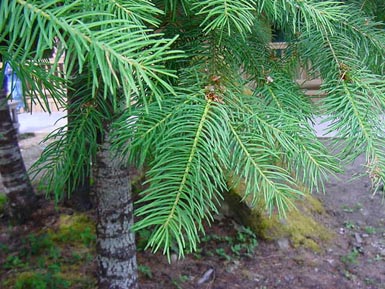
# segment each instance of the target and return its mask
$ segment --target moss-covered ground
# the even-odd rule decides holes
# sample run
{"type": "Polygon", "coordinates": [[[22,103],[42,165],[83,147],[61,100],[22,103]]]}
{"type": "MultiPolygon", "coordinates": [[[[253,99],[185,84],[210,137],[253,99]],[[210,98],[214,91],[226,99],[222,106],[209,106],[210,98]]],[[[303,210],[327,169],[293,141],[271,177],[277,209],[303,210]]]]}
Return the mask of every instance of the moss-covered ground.
{"type": "Polygon", "coordinates": [[[22,230],[22,228],[9,226],[8,231],[3,231],[3,235],[9,234],[9,238],[15,238],[17,235],[19,239],[1,246],[2,268],[1,288],[30,289],[54,289],[77,288],[87,289],[96,287],[96,280],[92,271],[94,266],[95,246],[95,226],[91,217],[83,213],[74,213],[70,215],[62,214],[47,217],[52,219],[50,224],[42,227],[34,227],[28,232],[22,230]]]}

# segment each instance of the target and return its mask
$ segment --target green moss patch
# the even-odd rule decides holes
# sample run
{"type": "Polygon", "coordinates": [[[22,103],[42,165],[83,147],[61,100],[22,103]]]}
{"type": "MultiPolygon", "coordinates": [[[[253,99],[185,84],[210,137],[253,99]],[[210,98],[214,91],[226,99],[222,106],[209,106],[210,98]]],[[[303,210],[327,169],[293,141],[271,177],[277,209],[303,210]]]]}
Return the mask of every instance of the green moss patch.
{"type": "Polygon", "coordinates": [[[304,247],[317,252],[322,251],[323,244],[327,243],[333,239],[335,234],[317,220],[321,217],[326,216],[325,210],[321,202],[316,198],[310,194],[306,194],[300,199],[294,201],[296,208],[289,211],[285,219],[281,219],[277,214],[269,215],[265,210],[263,204],[252,207],[241,201],[242,197],[242,184],[235,189],[225,194],[225,201],[229,207],[229,211],[245,226],[250,228],[261,238],[266,240],[273,241],[285,238],[289,239],[292,247],[304,247]]]}
{"type": "Polygon", "coordinates": [[[48,288],[64,289],[69,288],[72,283],[59,274],[53,271],[53,273],[49,270],[45,272],[24,272],[18,275],[15,281],[14,289],[50,289],[48,288]]]}
{"type": "Polygon", "coordinates": [[[8,289],[14,288],[19,289],[54,289],[77,288],[85,289],[96,288],[96,280],[92,274],[94,269],[95,247],[95,225],[93,220],[86,214],[75,213],[71,215],[61,215],[55,224],[50,228],[44,228],[40,230],[21,237],[20,246],[14,251],[9,251],[4,266],[8,271],[7,276],[0,285],[1,288],[8,289]]]}
{"type": "Polygon", "coordinates": [[[76,213],[72,215],[61,215],[58,221],[57,230],[50,230],[49,233],[51,237],[55,242],[69,244],[76,244],[80,243],[88,247],[93,245],[96,239],[95,230],[95,224],[93,220],[88,216],[84,214],[76,213]]]}

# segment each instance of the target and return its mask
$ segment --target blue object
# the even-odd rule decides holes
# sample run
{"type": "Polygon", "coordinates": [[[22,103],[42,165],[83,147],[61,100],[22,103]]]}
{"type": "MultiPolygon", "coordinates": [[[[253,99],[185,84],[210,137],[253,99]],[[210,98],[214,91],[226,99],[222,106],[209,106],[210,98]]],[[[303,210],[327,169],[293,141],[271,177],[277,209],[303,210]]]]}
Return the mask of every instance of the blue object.
{"type": "Polygon", "coordinates": [[[5,67],[4,88],[6,91],[7,95],[11,95],[11,100],[17,103],[17,110],[20,111],[20,109],[24,109],[25,105],[24,104],[22,86],[21,81],[13,71],[12,67],[11,67],[8,62],[5,67]]]}

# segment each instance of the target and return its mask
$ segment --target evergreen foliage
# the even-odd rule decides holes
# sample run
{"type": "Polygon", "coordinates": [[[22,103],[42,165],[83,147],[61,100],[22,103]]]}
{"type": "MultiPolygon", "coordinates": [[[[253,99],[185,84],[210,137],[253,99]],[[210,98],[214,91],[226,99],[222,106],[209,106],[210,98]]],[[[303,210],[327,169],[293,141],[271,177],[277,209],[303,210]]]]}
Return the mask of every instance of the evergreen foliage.
{"type": "Polygon", "coordinates": [[[367,155],[368,171],[377,186],[385,180],[384,125],[383,112],[385,108],[384,87],[385,37],[383,23],[384,7],[381,1],[253,0],[225,0],[179,1],[175,0],[133,1],[114,0],[98,1],[73,1],[3,0],[0,10],[1,51],[3,58],[13,62],[32,63],[44,57],[43,52],[58,43],[59,53],[66,52],[66,75],[69,88],[76,82],[84,83],[77,92],[80,100],[74,104],[74,120],[68,134],[61,130],[49,137],[57,140],[44,152],[36,171],[46,167],[45,176],[58,198],[64,185],[75,176],[78,180],[87,174],[97,147],[98,134],[106,123],[115,130],[112,139],[118,158],[150,167],[147,176],[148,189],[142,192],[137,212],[140,217],[135,229],[152,228],[149,247],[168,253],[174,245],[181,256],[185,250],[196,250],[204,220],[211,221],[218,207],[222,192],[242,181],[246,183],[244,196],[256,204],[264,204],[269,212],[276,210],[282,215],[302,193],[303,186],[320,191],[327,174],[339,171],[341,161],[350,161],[363,153],[367,155]],[[323,77],[322,91],[327,95],[323,102],[314,105],[293,79],[299,66],[308,67],[310,75],[323,77]],[[337,134],[335,145],[338,155],[333,157],[316,136],[311,124],[319,113],[326,115],[331,124],[328,130],[337,134]],[[270,48],[273,31],[282,31],[289,47],[280,54],[270,48]],[[82,77],[70,78],[81,73],[82,77]]]}

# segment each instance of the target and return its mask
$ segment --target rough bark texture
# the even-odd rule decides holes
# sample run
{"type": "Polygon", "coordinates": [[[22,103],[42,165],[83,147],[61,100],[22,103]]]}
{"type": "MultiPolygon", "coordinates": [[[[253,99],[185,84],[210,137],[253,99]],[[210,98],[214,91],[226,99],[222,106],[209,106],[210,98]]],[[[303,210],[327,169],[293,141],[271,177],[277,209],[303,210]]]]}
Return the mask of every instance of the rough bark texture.
{"type": "Polygon", "coordinates": [[[6,97],[5,91],[1,88],[0,95],[0,172],[3,184],[7,192],[5,192],[9,202],[9,213],[13,219],[14,218],[22,222],[28,219],[37,206],[37,198],[35,194],[25,167],[18,143],[17,134],[12,122],[6,97]]]}
{"type": "Polygon", "coordinates": [[[94,188],[97,201],[97,242],[98,264],[99,289],[128,289],[138,288],[135,238],[134,234],[131,230],[133,223],[133,207],[128,168],[123,167],[114,160],[110,152],[110,144],[107,140],[107,135],[97,154],[94,170],[94,188]]]}

